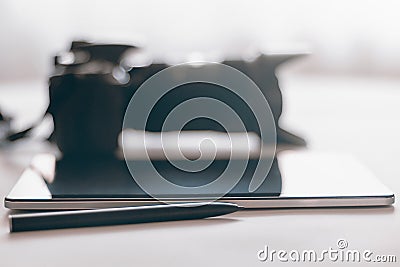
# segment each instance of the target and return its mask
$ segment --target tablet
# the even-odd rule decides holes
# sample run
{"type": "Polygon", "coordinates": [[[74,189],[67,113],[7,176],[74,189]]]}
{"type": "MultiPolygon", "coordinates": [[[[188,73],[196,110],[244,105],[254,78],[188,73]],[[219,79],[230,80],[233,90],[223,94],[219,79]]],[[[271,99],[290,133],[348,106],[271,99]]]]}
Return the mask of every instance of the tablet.
{"type": "MultiPolygon", "coordinates": [[[[347,155],[319,153],[307,151],[285,151],[278,154],[271,167],[269,174],[259,188],[253,192],[249,192],[249,184],[256,165],[258,161],[254,159],[249,161],[246,170],[237,184],[219,200],[238,204],[248,208],[338,207],[349,206],[381,206],[394,204],[394,194],[384,185],[366,168],[351,156],[347,155]]],[[[40,210],[53,209],[57,210],[72,209],[88,209],[155,204],[159,204],[158,200],[146,194],[131,176],[123,160],[111,159],[76,160],[72,161],[66,160],[56,161],[53,154],[42,154],[36,156],[29,167],[25,170],[16,184],[5,198],[5,207],[10,209],[31,210],[40,210]]],[[[224,160],[217,160],[205,171],[198,174],[181,172],[171,167],[168,161],[160,160],[152,162],[158,171],[175,183],[187,186],[197,186],[209,182],[220,174],[229,162],[224,160]]],[[[183,202],[203,200],[209,196],[184,195],[172,194],[166,197],[172,202],[183,202]]]]}

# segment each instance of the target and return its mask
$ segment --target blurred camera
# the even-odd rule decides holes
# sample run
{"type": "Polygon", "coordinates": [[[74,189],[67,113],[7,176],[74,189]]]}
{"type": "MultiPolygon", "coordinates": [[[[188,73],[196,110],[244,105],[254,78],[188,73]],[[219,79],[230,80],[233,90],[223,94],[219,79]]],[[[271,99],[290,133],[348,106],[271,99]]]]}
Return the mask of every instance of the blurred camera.
{"type": "MultiPolygon", "coordinates": [[[[50,80],[49,87],[50,103],[47,112],[53,116],[54,124],[54,132],[49,139],[56,143],[64,156],[72,155],[95,156],[113,156],[118,146],[118,137],[121,131],[125,111],[131,98],[142,83],[158,72],[170,66],[166,63],[155,62],[141,48],[133,46],[116,44],[100,44],[81,41],[73,41],[70,50],[55,56],[55,71],[50,80]]],[[[226,89],[213,84],[201,83],[193,83],[177,87],[161,98],[153,108],[147,120],[146,131],[159,132],[167,116],[174,107],[189,99],[199,97],[210,97],[222,101],[233,109],[242,119],[248,132],[260,132],[259,126],[251,110],[238,96],[226,89]]],[[[275,70],[278,65],[294,57],[295,55],[259,55],[250,60],[226,60],[221,63],[232,67],[247,75],[261,90],[269,104],[277,127],[277,133],[278,143],[298,145],[305,145],[304,140],[279,128],[278,122],[282,112],[282,96],[275,70]]],[[[175,130],[201,130],[226,131],[223,127],[215,121],[204,118],[199,118],[186,124],[184,128],[175,130]]],[[[177,75],[186,75],[184,71],[177,75]]]]}

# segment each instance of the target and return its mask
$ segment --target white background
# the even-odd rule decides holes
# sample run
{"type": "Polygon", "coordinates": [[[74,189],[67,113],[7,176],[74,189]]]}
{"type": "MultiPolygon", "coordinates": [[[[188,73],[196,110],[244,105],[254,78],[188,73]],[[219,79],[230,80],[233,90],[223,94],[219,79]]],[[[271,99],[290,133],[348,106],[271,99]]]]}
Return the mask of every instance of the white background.
{"type": "Polygon", "coordinates": [[[46,80],[51,70],[51,57],[61,50],[66,49],[70,41],[76,38],[98,41],[106,41],[144,44],[158,58],[164,59],[168,57],[187,56],[193,52],[203,52],[209,59],[215,56],[242,55],[250,50],[259,49],[265,51],[281,52],[306,49],[314,54],[298,64],[294,71],[304,73],[334,73],[358,75],[400,76],[400,3],[396,1],[369,1],[365,0],[331,1],[306,0],[294,1],[283,0],[277,1],[215,1],[211,0],[193,1],[172,0],[168,1],[124,1],[120,0],[104,1],[37,0],[37,1],[6,0],[0,2],[0,81],[6,82],[35,79],[46,80]]]}

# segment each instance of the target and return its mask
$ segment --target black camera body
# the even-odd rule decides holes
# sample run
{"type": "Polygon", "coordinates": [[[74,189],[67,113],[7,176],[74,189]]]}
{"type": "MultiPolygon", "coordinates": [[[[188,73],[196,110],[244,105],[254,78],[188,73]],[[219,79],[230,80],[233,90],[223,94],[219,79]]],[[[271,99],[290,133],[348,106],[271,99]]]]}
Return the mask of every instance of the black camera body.
{"type": "MultiPolygon", "coordinates": [[[[60,56],[55,57],[55,74],[50,78],[49,87],[50,104],[47,112],[53,116],[54,124],[54,132],[49,139],[56,143],[64,156],[88,156],[113,155],[118,146],[118,137],[121,131],[125,111],[131,98],[143,82],[158,72],[170,66],[162,63],[138,64],[127,64],[129,56],[141,55],[141,49],[133,46],[112,44],[97,44],[78,41],[72,43],[70,51],[60,56]]],[[[145,131],[160,131],[165,118],[174,107],[185,100],[201,96],[214,98],[222,101],[234,109],[244,122],[247,131],[260,133],[259,127],[250,108],[238,97],[224,88],[211,84],[197,83],[179,87],[164,96],[154,107],[148,118],[145,131]]],[[[277,127],[277,133],[278,143],[291,143],[295,145],[304,145],[305,141],[279,128],[279,121],[282,111],[282,96],[275,70],[278,65],[294,57],[294,55],[260,55],[251,61],[239,60],[228,60],[221,63],[232,67],[247,75],[261,90],[269,104],[277,127]]],[[[214,121],[206,119],[199,119],[185,125],[184,130],[205,130],[224,131],[223,127],[214,121]]]]}

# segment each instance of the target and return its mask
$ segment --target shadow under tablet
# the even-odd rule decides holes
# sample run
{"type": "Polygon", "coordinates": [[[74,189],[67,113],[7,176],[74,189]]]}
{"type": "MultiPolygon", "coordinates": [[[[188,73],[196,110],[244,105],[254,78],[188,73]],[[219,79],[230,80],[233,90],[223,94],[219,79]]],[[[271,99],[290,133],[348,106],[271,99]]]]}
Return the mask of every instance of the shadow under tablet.
{"type": "MultiPolygon", "coordinates": [[[[46,182],[53,199],[62,198],[80,198],[82,199],[91,198],[152,198],[141,189],[132,177],[126,165],[125,161],[112,158],[102,159],[86,159],[77,160],[65,159],[60,160],[56,163],[55,178],[51,183],[46,182]]],[[[207,184],[218,178],[227,166],[229,160],[215,160],[212,164],[202,171],[193,173],[180,170],[175,167],[169,162],[164,160],[152,161],[153,165],[164,178],[173,183],[182,186],[193,187],[207,184]]],[[[281,192],[282,182],[277,160],[274,160],[269,173],[260,187],[254,192],[250,193],[248,189],[249,185],[258,162],[263,165],[263,160],[254,159],[248,161],[247,167],[241,179],[231,191],[224,196],[227,197],[260,197],[279,196],[281,192]]],[[[168,192],[165,196],[167,198],[181,198],[212,197],[212,194],[208,195],[185,195],[168,192]]],[[[143,173],[142,175],[151,175],[143,173]]]]}

